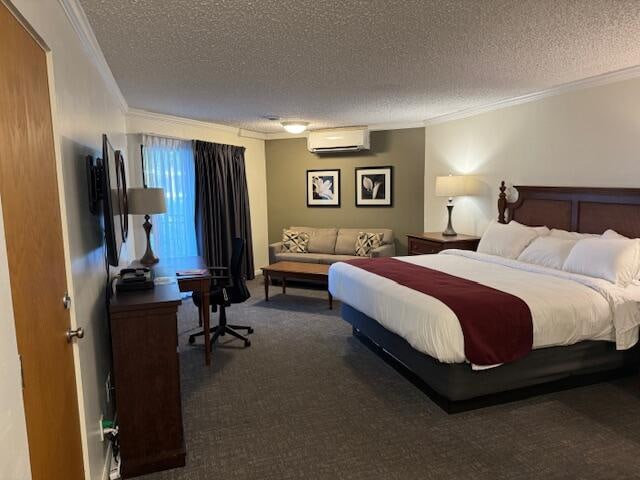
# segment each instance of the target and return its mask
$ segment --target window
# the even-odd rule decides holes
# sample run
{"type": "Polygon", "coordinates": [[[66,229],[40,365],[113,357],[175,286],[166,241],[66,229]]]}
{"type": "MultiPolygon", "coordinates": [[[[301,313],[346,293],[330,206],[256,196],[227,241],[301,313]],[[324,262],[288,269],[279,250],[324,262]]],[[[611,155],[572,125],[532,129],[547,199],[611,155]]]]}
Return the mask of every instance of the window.
{"type": "Polygon", "coordinates": [[[164,187],[167,210],[167,214],[154,215],[151,241],[155,253],[161,258],[167,258],[197,255],[197,248],[195,228],[195,169],[192,142],[148,135],[143,135],[143,171],[145,187],[164,187]]]}

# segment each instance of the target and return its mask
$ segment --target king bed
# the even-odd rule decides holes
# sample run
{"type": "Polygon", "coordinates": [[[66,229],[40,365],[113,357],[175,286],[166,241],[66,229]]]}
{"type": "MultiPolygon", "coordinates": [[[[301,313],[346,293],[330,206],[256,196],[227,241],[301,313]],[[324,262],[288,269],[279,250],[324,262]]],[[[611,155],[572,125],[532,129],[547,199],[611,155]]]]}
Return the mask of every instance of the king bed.
{"type": "MultiPolygon", "coordinates": [[[[521,257],[454,250],[438,254],[386,259],[366,259],[336,264],[329,270],[329,287],[332,294],[343,302],[342,317],[351,324],[355,335],[428,393],[447,411],[454,412],[546,391],[608,379],[635,371],[638,364],[638,326],[640,322],[640,281],[635,270],[633,281],[620,285],[606,279],[524,261],[521,257]]],[[[509,223],[534,237],[550,235],[573,235],[572,240],[553,240],[574,247],[580,239],[586,239],[585,246],[607,231],[628,242],[640,236],[640,189],[516,186],[518,200],[507,202],[505,185],[502,181],[498,203],[498,230],[509,223]]],[[[640,248],[636,239],[634,262],[640,262],[640,248]]]]}

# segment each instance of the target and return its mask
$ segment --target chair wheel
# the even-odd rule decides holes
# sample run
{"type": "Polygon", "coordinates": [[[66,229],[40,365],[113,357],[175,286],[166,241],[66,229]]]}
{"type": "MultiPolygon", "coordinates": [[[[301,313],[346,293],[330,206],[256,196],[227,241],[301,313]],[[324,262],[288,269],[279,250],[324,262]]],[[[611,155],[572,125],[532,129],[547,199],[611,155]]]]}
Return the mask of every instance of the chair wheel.
{"type": "Polygon", "coordinates": [[[254,333],[254,329],[253,328],[249,328],[247,331],[249,335],[250,334],[254,333]]]}
{"type": "Polygon", "coordinates": [[[245,343],[245,347],[247,347],[251,346],[251,342],[248,340],[247,340],[243,343],[245,343]]]}
{"type": "Polygon", "coordinates": [[[191,336],[188,338],[188,342],[191,346],[192,345],[195,343],[195,338],[191,336]]]}

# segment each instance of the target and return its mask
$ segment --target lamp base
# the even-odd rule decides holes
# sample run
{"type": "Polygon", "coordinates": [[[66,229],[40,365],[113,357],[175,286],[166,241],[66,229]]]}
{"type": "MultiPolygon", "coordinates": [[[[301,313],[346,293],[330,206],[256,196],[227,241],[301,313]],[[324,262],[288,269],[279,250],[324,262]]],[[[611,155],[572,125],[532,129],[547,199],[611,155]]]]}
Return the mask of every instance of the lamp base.
{"type": "Polygon", "coordinates": [[[143,257],[139,259],[139,263],[143,265],[150,266],[155,264],[159,262],[159,258],[154,256],[152,251],[150,256],[145,253],[143,257]]]}
{"type": "Polygon", "coordinates": [[[150,266],[155,264],[159,262],[159,258],[155,256],[153,252],[151,247],[150,236],[152,225],[149,220],[150,220],[150,216],[145,214],[145,221],[143,225],[146,235],[147,242],[145,254],[143,256],[139,261],[142,265],[150,266]]]}
{"type": "Polygon", "coordinates": [[[446,228],[442,233],[443,236],[457,236],[457,232],[453,229],[452,222],[452,211],[454,206],[452,202],[452,199],[450,197],[448,205],[447,203],[448,217],[448,223],[446,228]]]}

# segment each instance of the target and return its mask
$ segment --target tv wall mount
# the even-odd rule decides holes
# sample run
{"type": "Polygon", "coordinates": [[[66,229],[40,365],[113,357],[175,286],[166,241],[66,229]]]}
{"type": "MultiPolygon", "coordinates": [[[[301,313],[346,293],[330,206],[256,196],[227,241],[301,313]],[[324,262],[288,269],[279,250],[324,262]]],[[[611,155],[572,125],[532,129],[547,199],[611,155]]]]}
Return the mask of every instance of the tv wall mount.
{"type": "Polygon", "coordinates": [[[89,210],[93,215],[97,215],[99,211],[99,203],[103,198],[102,191],[104,176],[104,168],[102,159],[99,158],[95,159],[90,155],[86,155],[86,163],[89,203],[89,210]]]}

